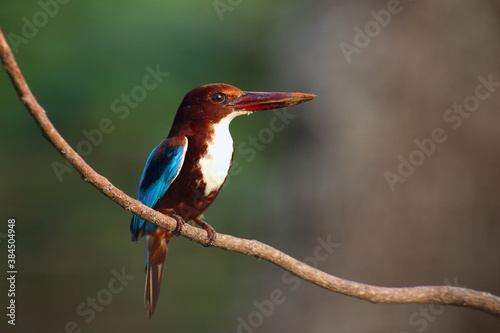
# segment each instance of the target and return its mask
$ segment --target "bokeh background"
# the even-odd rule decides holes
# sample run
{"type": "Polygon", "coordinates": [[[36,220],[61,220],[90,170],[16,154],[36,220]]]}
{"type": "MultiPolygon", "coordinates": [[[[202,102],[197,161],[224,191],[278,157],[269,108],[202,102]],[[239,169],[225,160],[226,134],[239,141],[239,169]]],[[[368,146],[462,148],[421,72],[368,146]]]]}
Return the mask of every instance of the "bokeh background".
{"type": "MultiPolygon", "coordinates": [[[[89,164],[125,192],[135,197],[143,165],[150,151],[167,135],[177,107],[186,92],[205,83],[226,82],[246,90],[311,92],[319,95],[315,101],[275,113],[269,112],[236,119],[231,126],[238,163],[218,198],[204,216],[221,233],[257,239],[317,265],[320,269],[350,280],[383,286],[458,285],[500,294],[500,115],[500,85],[492,85],[490,93],[455,129],[443,117],[447,110],[475,95],[481,77],[500,82],[500,5],[495,1],[272,1],[72,1],[62,4],[53,0],[37,2],[1,2],[0,26],[16,49],[16,57],[31,88],[61,134],[74,147],[81,147],[89,164]],[[440,127],[448,138],[391,188],[385,176],[388,171],[397,175],[401,157],[417,156],[415,140],[426,140],[440,127]],[[140,94],[149,67],[166,73],[155,88],[140,94]],[[314,250],[324,242],[334,244],[318,258],[314,250]],[[134,93],[137,98],[127,105],[123,96],[134,93]],[[106,133],[95,134],[104,118],[106,133]],[[85,133],[95,133],[90,147],[85,133]],[[284,126],[272,127],[279,118],[284,126]]],[[[145,246],[131,244],[128,226],[131,215],[82,181],[78,174],[63,167],[64,159],[48,144],[20,102],[4,72],[0,76],[1,213],[0,244],[6,260],[6,219],[16,217],[17,265],[17,326],[7,326],[4,314],[1,325],[9,332],[321,332],[499,332],[500,324],[497,318],[469,309],[423,305],[378,305],[332,293],[293,279],[271,264],[217,249],[208,249],[182,238],[171,242],[159,305],[153,320],[148,321],[143,303],[145,246]]],[[[7,307],[5,278],[0,284],[1,308],[7,307]]]]}

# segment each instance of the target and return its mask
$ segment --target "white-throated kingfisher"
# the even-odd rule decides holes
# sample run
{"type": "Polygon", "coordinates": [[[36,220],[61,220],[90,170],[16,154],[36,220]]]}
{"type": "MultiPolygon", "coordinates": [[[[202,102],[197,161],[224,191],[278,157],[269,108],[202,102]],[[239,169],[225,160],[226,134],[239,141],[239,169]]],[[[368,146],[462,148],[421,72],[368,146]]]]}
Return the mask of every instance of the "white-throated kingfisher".
{"type": "Polygon", "coordinates": [[[147,160],[138,189],[138,201],[162,213],[176,218],[178,222],[175,232],[161,228],[134,215],[130,225],[132,241],[137,242],[142,236],[146,236],[147,248],[145,300],[149,318],[153,315],[157,304],[164,264],[168,250],[168,243],[175,233],[179,232],[184,222],[193,221],[207,231],[208,237],[207,246],[213,245],[216,235],[215,230],[201,219],[202,214],[216,198],[227,177],[233,157],[233,142],[229,130],[231,120],[240,115],[248,115],[255,111],[274,109],[294,105],[314,99],[317,96],[310,94],[274,92],[247,92],[226,84],[208,84],[192,90],[184,98],[176,114],[168,137],[153,150],[147,160]]]}

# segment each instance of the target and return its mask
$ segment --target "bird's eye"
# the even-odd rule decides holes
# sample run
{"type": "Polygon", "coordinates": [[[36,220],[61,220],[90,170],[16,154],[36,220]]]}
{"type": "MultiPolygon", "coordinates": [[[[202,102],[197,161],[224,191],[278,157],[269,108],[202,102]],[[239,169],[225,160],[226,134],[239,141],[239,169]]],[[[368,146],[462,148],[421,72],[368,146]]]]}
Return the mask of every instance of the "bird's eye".
{"type": "Polygon", "coordinates": [[[211,95],[211,100],[217,103],[221,103],[225,101],[226,99],[226,95],[222,93],[215,93],[211,95]]]}

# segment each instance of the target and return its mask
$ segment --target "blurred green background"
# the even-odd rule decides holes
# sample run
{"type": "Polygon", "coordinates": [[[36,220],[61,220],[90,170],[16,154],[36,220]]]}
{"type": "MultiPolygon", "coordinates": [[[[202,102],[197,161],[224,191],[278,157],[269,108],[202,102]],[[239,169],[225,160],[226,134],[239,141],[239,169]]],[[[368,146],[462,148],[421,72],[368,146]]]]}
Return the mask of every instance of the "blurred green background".
{"type": "MultiPolygon", "coordinates": [[[[398,154],[406,156],[415,149],[414,139],[425,139],[434,128],[443,126],[442,113],[474,92],[479,74],[500,81],[498,60],[500,7],[492,0],[477,5],[461,3],[402,2],[402,10],[348,61],[340,46],[342,42],[353,44],[355,29],[375,19],[371,12],[387,9],[388,1],[142,1],[71,1],[66,4],[44,0],[37,2],[1,2],[0,25],[5,35],[34,35],[21,42],[9,38],[29,86],[60,133],[74,148],[86,147],[85,159],[92,167],[129,195],[134,196],[147,155],[168,133],[174,114],[185,93],[201,84],[222,82],[253,91],[298,91],[319,94],[315,101],[286,110],[293,116],[283,131],[274,132],[269,141],[264,132],[276,114],[270,111],[236,119],[231,126],[238,163],[220,195],[204,216],[217,231],[268,243],[300,259],[312,256],[320,238],[334,241],[338,246],[319,268],[355,281],[390,286],[454,283],[499,294],[500,262],[498,124],[499,90],[494,93],[458,131],[446,131],[450,138],[393,192],[382,174],[398,169],[398,154]],[[150,67],[169,74],[124,113],[112,106],[124,107],[123,95],[138,94],[150,67]],[[95,133],[103,119],[109,119],[110,129],[89,146],[86,133],[95,133]],[[250,137],[258,137],[262,146],[249,155],[250,137]],[[38,20],[40,27],[32,32],[25,24],[38,20]]],[[[474,329],[492,332],[500,327],[494,318],[471,310],[410,305],[376,305],[327,292],[302,282],[299,289],[274,266],[248,257],[202,246],[181,238],[172,240],[156,315],[149,322],[143,303],[145,244],[132,245],[128,227],[131,215],[82,181],[77,172],[65,170],[58,176],[53,167],[65,162],[47,142],[18,99],[6,75],[0,73],[1,137],[2,164],[0,196],[4,226],[0,231],[0,244],[4,250],[7,218],[16,218],[17,266],[17,327],[6,326],[9,332],[105,332],[273,332],[277,330],[297,332],[468,332],[474,329]],[[268,313],[257,308],[276,290],[284,291],[285,301],[268,313]],[[421,308],[431,312],[432,320],[421,315],[421,308]],[[128,277],[121,285],[116,274],[128,277]]],[[[2,281],[0,295],[8,288],[2,281]]],[[[7,298],[3,296],[1,306],[5,309],[7,298]]]]}
{"type": "MultiPolygon", "coordinates": [[[[95,136],[97,144],[82,146],[89,164],[118,187],[135,198],[143,166],[151,150],[166,137],[177,108],[185,93],[202,84],[218,82],[230,83],[246,90],[300,90],[300,84],[278,85],[272,74],[274,49],[280,47],[280,40],[271,41],[266,33],[284,22],[284,17],[278,13],[289,7],[287,2],[244,2],[222,13],[222,21],[211,1],[75,1],[59,6],[57,13],[26,42],[17,45],[16,58],[33,92],[58,130],[74,148],[88,139],[81,131],[95,132],[103,118],[111,119],[113,131],[95,136]],[[157,87],[149,91],[127,114],[113,112],[112,103],[142,84],[148,67],[170,73],[157,87]]],[[[171,245],[160,307],[153,321],[148,321],[143,304],[144,266],[146,255],[144,242],[132,245],[128,226],[131,216],[80,179],[77,173],[64,171],[57,177],[52,164],[65,162],[43,137],[17,97],[6,75],[0,75],[3,170],[1,182],[2,217],[16,217],[18,280],[18,329],[25,331],[50,332],[64,331],[67,322],[74,320],[84,332],[109,330],[116,331],[196,331],[224,331],[235,325],[235,318],[244,311],[250,292],[242,288],[242,281],[257,275],[260,264],[249,258],[199,246],[184,239],[175,239],[171,245]],[[123,272],[135,278],[87,324],[90,315],[78,315],[77,306],[107,287],[114,271],[123,272]]],[[[251,163],[239,157],[242,173],[231,178],[217,202],[205,215],[218,231],[262,240],[271,227],[269,211],[275,210],[272,199],[279,184],[272,175],[279,172],[270,157],[281,158],[278,148],[283,138],[278,137],[251,163]]],[[[6,36],[10,32],[23,36],[24,16],[32,22],[32,16],[44,9],[36,2],[3,2],[0,11],[0,25],[6,36]]],[[[272,116],[272,113],[242,118],[232,124],[233,140],[238,144],[267,124],[272,116]]],[[[293,6],[292,15],[300,15],[302,6],[293,6]]],[[[43,23],[43,15],[37,17],[43,23]]]]}

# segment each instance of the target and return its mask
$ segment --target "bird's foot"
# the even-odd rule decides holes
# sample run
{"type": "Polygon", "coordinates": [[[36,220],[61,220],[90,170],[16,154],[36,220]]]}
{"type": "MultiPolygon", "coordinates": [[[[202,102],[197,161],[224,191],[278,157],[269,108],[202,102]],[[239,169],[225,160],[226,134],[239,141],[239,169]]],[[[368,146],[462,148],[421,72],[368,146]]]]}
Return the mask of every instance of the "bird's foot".
{"type": "Polygon", "coordinates": [[[207,223],[199,219],[194,219],[194,222],[200,226],[207,232],[207,243],[202,245],[206,247],[212,247],[216,240],[216,234],[217,236],[215,229],[207,223]]]}
{"type": "Polygon", "coordinates": [[[171,232],[176,236],[179,236],[185,223],[185,221],[178,215],[173,214],[168,216],[176,220],[177,224],[175,229],[171,232]]]}

